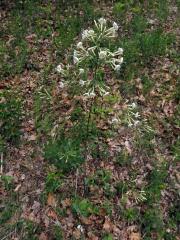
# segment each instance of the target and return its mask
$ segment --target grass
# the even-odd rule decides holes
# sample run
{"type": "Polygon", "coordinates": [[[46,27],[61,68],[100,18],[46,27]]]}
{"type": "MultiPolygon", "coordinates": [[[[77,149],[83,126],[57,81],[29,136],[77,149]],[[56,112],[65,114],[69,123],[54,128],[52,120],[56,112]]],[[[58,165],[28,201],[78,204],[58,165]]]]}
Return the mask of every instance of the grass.
{"type": "Polygon", "coordinates": [[[3,90],[0,94],[1,103],[0,110],[0,115],[1,127],[0,134],[2,141],[5,141],[14,143],[18,141],[21,134],[20,129],[21,125],[22,111],[22,106],[20,97],[18,97],[18,94],[12,90],[3,90]]]}
{"type": "Polygon", "coordinates": [[[116,158],[116,163],[120,166],[129,166],[131,164],[132,158],[126,151],[121,151],[123,152],[120,152],[116,158]]]}
{"type": "Polygon", "coordinates": [[[52,193],[56,192],[61,185],[61,182],[59,174],[55,173],[48,173],[47,177],[46,178],[45,191],[48,193],[52,193]]]}
{"type": "Polygon", "coordinates": [[[77,168],[80,164],[84,162],[83,156],[82,155],[82,151],[80,146],[79,143],[68,139],[64,139],[62,140],[58,140],[54,142],[49,142],[45,147],[45,151],[44,149],[45,154],[45,158],[50,162],[60,169],[64,173],[66,173],[70,171],[75,168],[77,168]]]}
{"type": "Polygon", "coordinates": [[[73,213],[79,216],[89,217],[92,214],[98,214],[99,210],[98,211],[98,207],[94,206],[93,205],[88,199],[80,199],[76,198],[73,202],[72,205],[72,209],[73,213]]]}

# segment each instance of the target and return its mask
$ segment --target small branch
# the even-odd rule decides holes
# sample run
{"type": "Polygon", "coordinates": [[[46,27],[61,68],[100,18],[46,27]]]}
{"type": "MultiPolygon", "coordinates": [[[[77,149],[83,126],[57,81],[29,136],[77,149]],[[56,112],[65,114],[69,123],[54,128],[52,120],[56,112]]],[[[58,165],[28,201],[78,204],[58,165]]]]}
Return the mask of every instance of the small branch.
{"type": "Polygon", "coordinates": [[[2,176],[3,172],[3,153],[1,153],[0,166],[0,178],[2,176]]]}
{"type": "Polygon", "coordinates": [[[76,172],[76,176],[75,187],[75,197],[77,195],[78,181],[79,170],[77,168],[76,172]]]}

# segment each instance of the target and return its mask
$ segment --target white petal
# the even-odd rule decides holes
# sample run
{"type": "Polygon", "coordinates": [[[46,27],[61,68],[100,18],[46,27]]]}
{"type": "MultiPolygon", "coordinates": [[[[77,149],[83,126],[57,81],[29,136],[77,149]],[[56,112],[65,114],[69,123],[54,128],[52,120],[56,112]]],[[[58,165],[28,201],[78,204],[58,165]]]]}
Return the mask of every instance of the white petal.
{"type": "Polygon", "coordinates": [[[119,71],[121,67],[121,65],[117,64],[119,65],[115,65],[115,69],[114,67],[115,71],[119,71]]]}
{"type": "Polygon", "coordinates": [[[79,69],[79,73],[80,75],[84,74],[85,70],[82,68],[79,69]]]}
{"type": "Polygon", "coordinates": [[[101,18],[97,21],[102,25],[106,25],[106,19],[102,18],[101,18]]]}
{"type": "Polygon", "coordinates": [[[79,57],[78,59],[75,55],[73,58],[74,65],[75,64],[79,62],[79,57]]]}
{"type": "Polygon", "coordinates": [[[113,22],[113,27],[116,32],[119,28],[118,24],[115,22],[113,22]]]}
{"type": "Polygon", "coordinates": [[[78,49],[82,49],[83,47],[83,46],[82,42],[78,42],[77,47],[78,49]]]}
{"type": "Polygon", "coordinates": [[[123,49],[122,48],[118,48],[118,51],[120,55],[123,54],[123,49]]]}
{"type": "Polygon", "coordinates": [[[79,82],[80,85],[83,86],[85,85],[85,81],[83,81],[82,78],[79,82]]]}

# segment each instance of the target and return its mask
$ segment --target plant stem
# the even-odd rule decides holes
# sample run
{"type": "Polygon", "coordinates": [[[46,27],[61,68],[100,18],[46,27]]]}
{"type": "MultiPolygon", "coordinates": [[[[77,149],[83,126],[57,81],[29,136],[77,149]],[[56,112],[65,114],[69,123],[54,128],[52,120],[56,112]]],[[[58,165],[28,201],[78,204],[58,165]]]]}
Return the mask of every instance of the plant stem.
{"type": "Polygon", "coordinates": [[[86,141],[88,139],[89,131],[90,120],[91,120],[92,109],[94,102],[94,98],[91,102],[90,108],[89,112],[87,125],[86,136],[86,141]]]}
{"type": "MultiPolygon", "coordinates": [[[[89,112],[87,125],[86,136],[86,150],[87,148],[87,142],[89,134],[89,129],[91,117],[93,105],[94,105],[96,99],[96,95],[92,100],[90,105],[90,109],[89,112]]],[[[94,85],[96,84],[97,76],[97,72],[99,64],[98,60],[97,60],[94,70],[94,77],[93,79],[95,83],[94,85]]],[[[97,54],[98,56],[98,53],[97,54]]]]}

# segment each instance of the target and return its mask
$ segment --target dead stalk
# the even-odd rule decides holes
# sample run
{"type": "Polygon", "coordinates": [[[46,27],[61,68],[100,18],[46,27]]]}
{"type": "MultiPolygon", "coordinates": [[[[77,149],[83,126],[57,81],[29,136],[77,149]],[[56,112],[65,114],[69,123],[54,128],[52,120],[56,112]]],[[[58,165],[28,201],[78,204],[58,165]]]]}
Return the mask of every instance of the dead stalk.
{"type": "Polygon", "coordinates": [[[2,176],[3,172],[3,153],[1,153],[0,166],[0,178],[2,176]]]}

